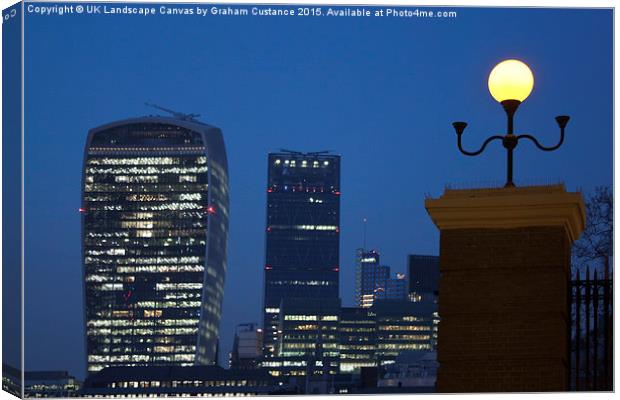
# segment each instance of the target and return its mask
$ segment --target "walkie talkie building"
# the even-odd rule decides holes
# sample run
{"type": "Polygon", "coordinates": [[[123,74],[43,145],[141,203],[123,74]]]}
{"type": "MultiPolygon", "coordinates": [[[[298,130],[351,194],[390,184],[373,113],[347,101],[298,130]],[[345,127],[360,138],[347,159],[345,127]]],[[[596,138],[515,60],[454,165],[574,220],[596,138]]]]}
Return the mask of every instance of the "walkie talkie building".
{"type": "Polygon", "coordinates": [[[85,150],[81,206],[87,367],[89,374],[110,366],[211,364],[215,361],[227,258],[228,218],[229,202],[227,160],[221,129],[204,124],[187,115],[186,118],[148,117],[119,121],[93,129],[89,132],[85,150]]]}

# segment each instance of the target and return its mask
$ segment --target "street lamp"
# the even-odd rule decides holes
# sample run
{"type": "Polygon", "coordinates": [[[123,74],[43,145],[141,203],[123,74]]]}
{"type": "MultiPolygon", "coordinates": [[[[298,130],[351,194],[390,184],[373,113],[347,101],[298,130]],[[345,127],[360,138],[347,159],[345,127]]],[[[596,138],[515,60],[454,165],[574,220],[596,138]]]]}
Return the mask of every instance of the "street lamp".
{"type": "Polygon", "coordinates": [[[569,116],[562,115],[555,118],[560,128],[560,140],[555,146],[547,147],[540,144],[536,138],[528,134],[515,135],[513,131],[513,117],[520,104],[528,97],[534,87],[534,78],[529,66],[518,60],[510,59],[501,62],[494,67],[489,76],[488,85],[491,94],[503,107],[507,115],[507,132],[505,136],[495,135],[487,138],[479,150],[472,152],[464,150],[462,146],[462,135],[467,125],[465,122],[454,122],[453,126],[457,134],[459,151],[468,156],[475,156],[481,154],[489,143],[495,140],[501,140],[504,147],[507,151],[507,177],[505,187],[514,187],[513,176],[513,152],[520,139],[529,139],[540,149],[544,151],[552,151],[557,149],[563,144],[565,128],[569,120],[569,116]]]}

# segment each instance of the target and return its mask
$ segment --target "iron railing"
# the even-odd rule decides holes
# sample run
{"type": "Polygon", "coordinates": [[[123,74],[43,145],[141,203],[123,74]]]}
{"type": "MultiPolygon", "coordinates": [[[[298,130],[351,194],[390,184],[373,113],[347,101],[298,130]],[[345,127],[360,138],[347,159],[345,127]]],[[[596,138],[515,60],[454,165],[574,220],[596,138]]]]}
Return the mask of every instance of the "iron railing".
{"type": "Polygon", "coordinates": [[[590,269],[586,268],[585,274],[578,271],[571,283],[571,337],[570,360],[571,364],[570,375],[570,389],[576,391],[613,391],[613,288],[612,279],[608,276],[599,277],[599,273],[595,269],[591,275],[590,269]]]}

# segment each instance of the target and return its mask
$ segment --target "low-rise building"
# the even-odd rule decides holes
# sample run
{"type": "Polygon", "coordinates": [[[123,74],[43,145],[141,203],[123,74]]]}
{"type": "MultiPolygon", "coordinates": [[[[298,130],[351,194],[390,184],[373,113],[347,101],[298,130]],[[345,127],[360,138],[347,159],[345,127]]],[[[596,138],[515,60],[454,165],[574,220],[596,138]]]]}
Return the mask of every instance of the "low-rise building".
{"type": "Polygon", "coordinates": [[[232,396],[265,395],[272,394],[281,390],[280,386],[276,381],[267,371],[259,370],[238,370],[226,369],[213,365],[208,366],[191,366],[187,367],[173,366],[112,367],[106,368],[88,377],[80,393],[80,397],[154,397],[209,396],[232,396]]]}
{"type": "Polygon", "coordinates": [[[436,382],[438,365],[436,352],[420,351],[406,351],[397,356],[394,363],[387,366],[377,384],[378,387],[398,387],[421,388],[434,388],[436,382]]]}
{"type": "Polygon", "coordinates": [[[340,299],[296,299],[283,300],[280,309],[277,355],[263,358],[262,367],[270,371],[272,375],[277,377],[333,375],[339,371],[339,343],[338,332],[340,309],[340,299]]]}
{"type": "MultiPolygon", "coordinates": [[[[66,371],[47,370],[49,371],[24,371],[24,377],[23,394],[25,398],[53,398],[57,397],[61,398],[74,397],[78,396],[78,392],[82,383],[66,371]]],[[[4,390],[21,398],[21,371],[13,367],[3,364],[3,390],[4,390]]]]}
{"type": "Polygon", "coordinates": [[[263,336],[263,330],[259,328],[254,323],[238,324],[235,334],[232,351],[230,354],[230,369],[254,369],[259,367],[261,356],[262,358],[263,336]]]}

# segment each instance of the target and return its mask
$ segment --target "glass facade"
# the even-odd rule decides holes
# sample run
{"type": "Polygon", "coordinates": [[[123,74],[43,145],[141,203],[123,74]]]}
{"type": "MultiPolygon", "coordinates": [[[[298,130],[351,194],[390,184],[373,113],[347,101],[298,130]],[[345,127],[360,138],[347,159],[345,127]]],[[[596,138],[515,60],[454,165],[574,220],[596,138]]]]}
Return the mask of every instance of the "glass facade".
{"type": "Polygon", "coordinates": [[[383,297],[379,297],[380,299],[393,300],[407,300],[407,284],[406,275],[397,272],[395,278],[391,278],[386,281],[386,289],[383,297]]]}
{"type": "Polygon", "coordinates": [[[209,364],[215,361],[216,350],[226,267],[228,227],[228,172],[223,138],[220,129],[192,120],[158,117],[146,117],[114,123],[90,130],[86,146],[83,172],[82,223],[87,366],[89,374],[110,366],[178,365],[209,364]]]}
{"type": "Polygon", "coordinates": [[[277,329],[282,299],[303,298],[338,299],[339,273],[340,193],[340,156],[321,153],[282,152],[268,154],[268,165],[266,240],[266,258],[264,268],[264,347],[266,357],[277,355],[278,340],[277,329]]]}

